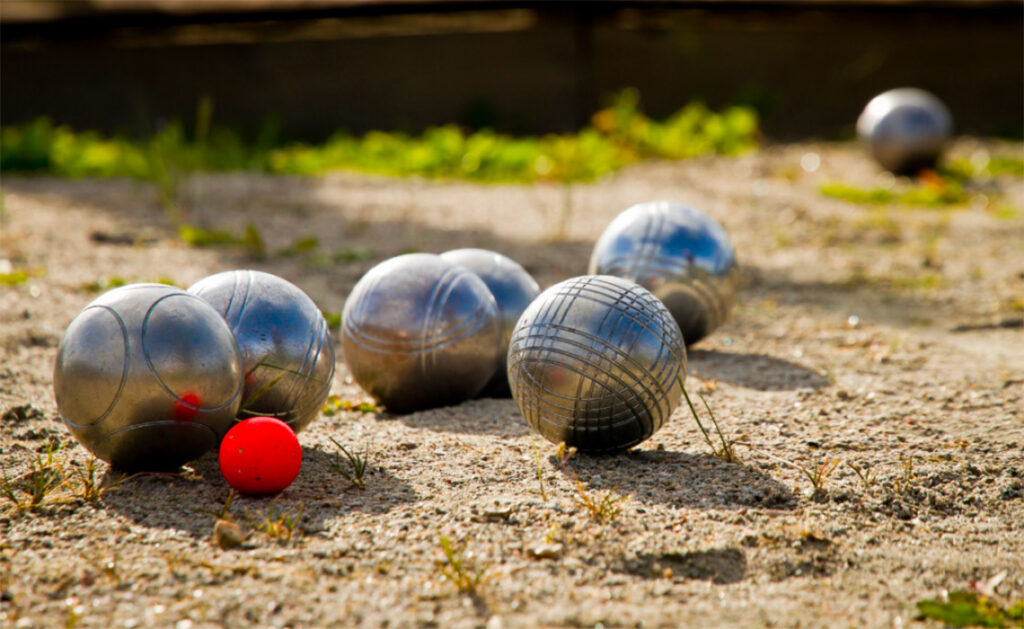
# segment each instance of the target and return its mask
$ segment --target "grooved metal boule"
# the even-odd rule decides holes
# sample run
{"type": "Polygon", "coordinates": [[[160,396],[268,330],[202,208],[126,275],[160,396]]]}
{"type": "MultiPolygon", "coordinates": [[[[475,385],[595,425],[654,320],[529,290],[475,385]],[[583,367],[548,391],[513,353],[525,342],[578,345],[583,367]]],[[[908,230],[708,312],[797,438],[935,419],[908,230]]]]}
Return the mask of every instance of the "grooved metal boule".
{"type": "Polygon", "coordinates": [[[501,327],[500,351],[496,371],[479,395],[481,397],[509,397],[511,393],[507,379],[506,359],[508,347],[514,327],[522,313],[540,292],[538,284],[524,268],[512,259],[492,251],[474,248],[467,248],[448,251],[440,255],[442,258],[466,267],[482,279],[496,300],[501,327]]]}
{"type": "Polygon", "coordinates": [[[738,269],[733,248],[723,227],[708,215],[692,207],[669,201],[653,201],[630,207],[613,220],[598,239],[590,259],[588,273],[613,275],[638,283],[661,300],[676,319],[687,345],[691,345],[708,335],[728,318],[736,295],[738,269]]]}
{"type": "Polygon", "coordinates": [[[926,91],[915,88],[900,88],[887,91],[873,98],[866,106],[857,121],[857,135],[867,144],[872,155],[884,168],[898,174],[912,174],[924,168],[934,167],[945,144],[951,136],[953,128],[952,116],[948,109],[937,97],[926,91]]]}
{"type": "Polygon", "coordinates": [[[390,411],[402,413],[459,403],[478,394],[493,375],[500,350],[501,328],[495,299],[483,281],[467,268],[431,254],[408,254],[386,260],[368,271],[353,288],[343,309],[342,344],[345,360],[355,381],[390,411]]]}
{"type": "Polygon", "coordinates": [[[216,447],[234,422],[242,397],[243,373],[241,356],[233,335],[221,316],[209,304],[178,288],[157,284],[136,284],[113,289],[90,303],[71,321],[60,344],[54,370],[53,384],[58,409],[71,434],[96,456],[121,469],[154,471],[174,469],[216,447]]]}
{"type": "Polygon", "coordinates": [[[665,306],[647,290],[630,281],[606,275],[591,275],[568,279],[545,290],[525,311],[515,327],[508,353],[508,376],[514,400],[530,425],[548,440],[591,452],[609,452],[627,449],[651,437],[669,418],[683,395],[680,382],[686,375],[686,350],[679,328],[665,306]]]}
{"type": "Polygon", "coordinates": [[[331,388],[335,366],[334,344],[324,317],[313,301],[297,286],[275,275],[255,270],[234,270],[208,276],[189,287],[189,291],[208,303],[223,316],[235,337],[243,357],[245,384],[240,419],[265,415],[287,422],[297,433],[318,416],[331,388]]]}

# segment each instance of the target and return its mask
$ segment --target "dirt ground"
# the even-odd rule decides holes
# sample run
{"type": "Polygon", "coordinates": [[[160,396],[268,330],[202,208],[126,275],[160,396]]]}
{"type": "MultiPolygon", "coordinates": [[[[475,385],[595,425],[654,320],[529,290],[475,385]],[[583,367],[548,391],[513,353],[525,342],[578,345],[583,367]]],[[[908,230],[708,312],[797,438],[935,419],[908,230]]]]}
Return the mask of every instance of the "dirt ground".
{"type": "MultiPolygon", "coordinates": [[[[512,400],[488,399],[402,416],[346,410],[320,418],[299,436],[305,455],[300,478],[276,499],[236,498],[227,515],[251,534],[241,548],[222,550],[213,540],[214,523],[229,493],[211,453],[175,474],[132,477],[94,501],[69,499],[64,488],[40,508],[18,512],[5,501],[0,522],[0,625],[18,627],[422,626],[426,627],[651,626],[897,627],[915,624],[916,602],[1006,573],[997,592],[1010,600],[1024,595],[1024,179],[1001,178],[979,183],[974,203],[950,210],[862,206],[820,196],[817,185],[833,179],[867,187],[887,181],[853,145],[807,144],[769,147],[744,157],[641,164],[591,185],[492,186],[340,174],[312,180],[247,174],[201,175],[182,182],[177,197],[183,221],[240,233],[250,221],[262,232],[270,256],[255,261],[241,247],[191,248],[176,238],[156,188],[139,182],[5,176],[0,263],[36,274],[22,285],[0,286],[0,461],[9,479],[21,474],[50,440],[68,438],[52,399],[52,366],[63,329],[105,282],[168,279],[182,285],[230,268],[260,268],[301,285],[326,312],[339,312],[351,287],[370,266],[399,252],[475,246],[497,250],[521,262],[544,287],[584,272],[593,240],[617,213],[636,202],[670,198],[700,207],[725,224],[743,265],[744,289],[731,321],[689,351],[688,390],[703,392],[730,436],[743,435],[737,463],[712,456],[684,407],[652,439],[624,455],[570,459],[586,497],[625,496],[614,521],[595,522],[549,444],[533,438],[512,400]],[[461,592],[440,570],[442,534],[461,552],[469,573],[486,570],[474,593],[461,592]],[[345,463],[330,438],[370,455],[365,490],[354,487],[332,465],[345,463]],[[258,529],[276,514],[302,515],[290,541],[258,529]],[[841,461],[817,492],[799,468],[841,461]],[[312,234],[319,246],[290,256],[280,251],[312,234]]],[[[367,399],[348,376],[340,354],[333,392],[343,400],[367,399]]],[[[1022,146],[960,141],[953,150],[964,157],[986,149],[1020,156],[1022,146]]],[[[88,452],[72,443],[59,456],[84,464],[88,452]]]]}

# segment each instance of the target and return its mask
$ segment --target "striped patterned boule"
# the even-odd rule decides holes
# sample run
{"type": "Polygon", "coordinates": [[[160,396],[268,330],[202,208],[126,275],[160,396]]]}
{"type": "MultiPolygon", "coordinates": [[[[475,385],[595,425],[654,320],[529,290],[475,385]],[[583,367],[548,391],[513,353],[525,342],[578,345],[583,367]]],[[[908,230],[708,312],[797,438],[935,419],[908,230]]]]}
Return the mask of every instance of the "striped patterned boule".
{"type": "Polygon", "coordinates": [[[548,440],[591,452],[611,452],[627,449],[648,439],[666,422],[681,399],[680,379],[685,377],[686,353],[680,329],[664,305],[647,290],[632,282],[617,277],[589,275],[570,279],[548,288],[525,310],[513,333],[508,355],[508,377],[514,398],[528,423],[548,440]]]}

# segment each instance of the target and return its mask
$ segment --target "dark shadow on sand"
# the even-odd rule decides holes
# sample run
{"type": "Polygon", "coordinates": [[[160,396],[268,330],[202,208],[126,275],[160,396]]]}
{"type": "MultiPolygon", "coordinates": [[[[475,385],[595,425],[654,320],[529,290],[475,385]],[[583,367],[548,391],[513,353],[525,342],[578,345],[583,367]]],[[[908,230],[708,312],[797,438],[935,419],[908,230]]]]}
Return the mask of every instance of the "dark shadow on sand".
{"type": "Polygon", "coordinates": [[[688,367],[690,372],[704,379],[714,379],[738,386],[761,391],[781,391],[801,389],[820,389],[830,385],[829,380],[821,374],[809,368],[787,360],[763,354],[750,354],[734,353],[711,350],[692,349],[688,351],[688,367]]]}
{"type": "Polygon", "coordinates": [[[437,432],[452,432],[476,435],[491,435],[504,438],[516,438],[529,434],[529,427],[512,398],[483,398],[468,401],[458,405],[425,410],[403,415],[394,415],[390,416],[413,428],[431,430],[437,432]]]}
{"type": "MultiPolygon", "coordinates": [[[[632,450],[622,454],[590,456],[578,454],[568,462],[568,469],[575,471],[584,488],[614,491],[621,495],[632,495],[633,500],[646,504],[658,503],[676,507],[726,510],[743,509],[794,509],[797,501],[792,492],[761,469],[745,462],[729,463],[708,454],[658,450],[632,450]]],[[[553,466],[561,471],[557,459],[552,455],[549,460],[553,466]]]]}
{"type": "Polygon", "coordinates": [[[709,580],[716,584],[726,584],[737,583],[744,578],[747,567],[747,560],[742,550],[735,547],[725,547],[698,551],[686,552],[641,553],[631,558],[622,558],[612,566],[612,570],[649,579],[662,579],[667,578],[677,582],[688,580],[709,580]]]}
{"type": "MultiPolygon", "coordinates": [[[[301,515],[299,528],[308,533],[315,533],[323,529],[327,520],[351,511],[379,514],[388,512],[399,505],[415,501],[418,497],[409,485],[372,463],[366,470],[366,490],[357,489],[334,468],[332,461],[344,466],[348,463],[339,455],[304,446],[302,470],[294,483],[278,495],[261,497],[237,495],[230,504],[230,518],[250,529],[272,506],[278,514],[301,515]]],[[[179,474],[145,474],[127,478],[118,488],[104,495],[103,502],[105,508],[145,527],[180,530],[197,539],[210,537],[218,515],[232,490],[221,475],[216,453],[212,452],[191,463],[179,474]]],[[[119,473],[108,471],[106,481],[116,478],[119,473]]]]}

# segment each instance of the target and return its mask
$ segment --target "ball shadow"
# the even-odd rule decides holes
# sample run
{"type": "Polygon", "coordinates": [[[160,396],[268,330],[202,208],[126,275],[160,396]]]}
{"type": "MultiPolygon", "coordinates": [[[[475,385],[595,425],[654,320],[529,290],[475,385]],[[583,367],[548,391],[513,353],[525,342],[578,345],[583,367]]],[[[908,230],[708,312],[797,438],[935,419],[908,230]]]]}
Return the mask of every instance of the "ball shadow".
{"type": "Polygon", "coordinates": [[[444,407],[415,412],[405,415],[394,415],[390,416],[413,428],[426,429],[438,432],[452,432],[476,435],[491,435],[506,438],[515,438],[529,434],[529,427],[511,398],[481,398],[467,401],[455,406],[444,407]]]}
{"type": "MultiPolygon", "coordinates": [[[[633,499],[641,503],[658,503],[675,507],[726,510],[747,508],[762,509],[793,509],[796,505],[796,498],[789,489],[755,466],[739,462],[729,463],[708,454],[693,454],[686,452],[655,450],[632,450],[620,455],[578,455],[570,460],[567,469],[575,471],[583,486],[606,490],[613,490],[622,495],[631,495],[633,499]]],[[[549,459],[557,467],[559,461],[553,456],[549,459]]]]}
{"type": "MultiPolygon", "coordinates": [[[[251,529],[273,510],[279,515],[300,516],[298,527],[308,534],[314,534],[324,529],[327,521],[351,511],[378,514],[386,513],[398,505],[416,500],[418,496],[407,483],[371,463],[365,471],[366,490],[359,490],[337,470],[350,465],[341,455],[303,446],[303,464],[299,475],[290,487],[277,495],[261,497],[234,495],[227,510],[233,520],[251,529]]],[[[220,474],[216,453],[210,452],[176,473],[147,473],[126,477],[103,497],[104,508],[148,528],[179,530],[196,539],[209,538],[232,490],[220,474]]],[[[109,469],[102,481],[107,485],[117,484],[121,474],[109,469]]]]}
{"type": "Polygon", "coordinates": [[[726,584],[737,583],[744,578],[747,568],[747,561],[743,551],[735,547],[725,547],[684,553],[676,552],[667,552],[654,554],[640,553],[634,557],[621,559],[619,563],[612,566],[612,570],[648,579],[662,579],[668,576],[677,582],[688,580],[709,580],[716,584],[726,584]]]}
{"type": "Polygon", "coordinates": [[[829,380],[821,374],[809,368],[787,360],[768,355],[755,353],[749,354],[694,349],[688,350],[689,370],[704,379],[713,379],[743,387],[761,391],[783,391],[801,389],[820,389],[830,385],[829,380]]]}

